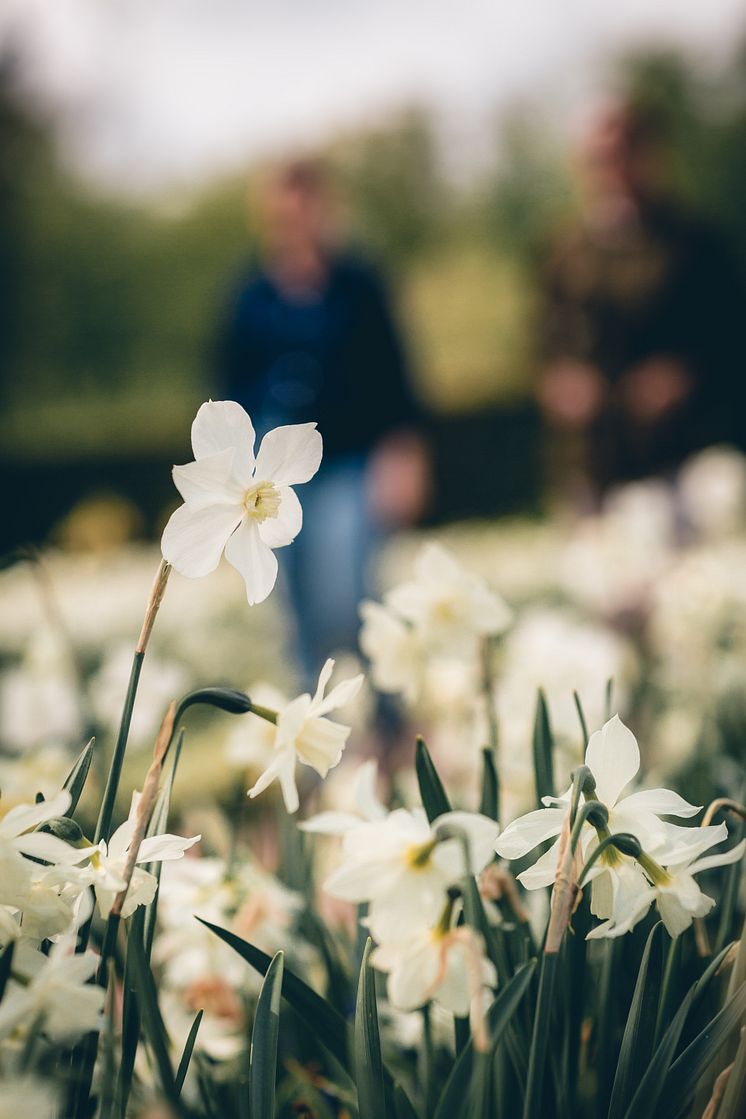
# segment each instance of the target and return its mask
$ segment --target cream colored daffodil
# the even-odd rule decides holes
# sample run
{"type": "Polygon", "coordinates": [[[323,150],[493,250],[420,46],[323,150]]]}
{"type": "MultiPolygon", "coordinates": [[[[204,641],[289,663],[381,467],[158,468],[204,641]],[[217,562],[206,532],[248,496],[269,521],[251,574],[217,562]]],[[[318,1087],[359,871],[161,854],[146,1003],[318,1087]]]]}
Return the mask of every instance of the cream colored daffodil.
{"type": "Polygon", "coordinates": [[[312,698],[307,692],[293,700],[276,714],[276,733],[273,759],[247,794],[253,798],[266,789],[275,779],[279,779],[286,808],[289,813],[297,811],[300,803],[294,774],[298,760],[311,767],[323,778],[340,761],[351,728],[325,717],[332,710],[343,707],[355,697],[363,682],[363,674],[337,684],[327,696],[325,690],[333,671],[334,660],[328,659],[321,671],[316,691],[312,698]]]}
{"type": "Polygon", "coordinates": [[[254,453],[255,432],[249,416],[238,403],[231,401],[209,401],[201,406],[192,426],[192,445],[195,461],[173,468],[174,481],[185,503],[173,513],[164,531],[161,544],[164,558],[180,573],[189,577],[201,577],[215,570],[223,553],[244,578],[249,604],[258,603],[267,598],[276,582],[278,564],[272,550],[290,544],[302,527],[302,509],[292,486],[309,481],[319,468],[322,454],[322,439],[313,423],[279,427],[265,434],[255,458],[254,453]]]}
{"type": "Polygon", "coordinates": [[[479,873],[492,857],[499,826],[486,816],[464,812],[450,812],[440,817],[430,826],[422,809],[397,809],[381,820],[363,824],[345,832],[343,843],[344,862],[325,884],[326,890],[336,897],[358,903],[369,902],[368,925],[376,941],[403,939],[413,929],[435,926],[447,901],[447,891],[468,873],[479,873]],[[468,847],[470,865],[466,866],[465,841],[468,847]]]}

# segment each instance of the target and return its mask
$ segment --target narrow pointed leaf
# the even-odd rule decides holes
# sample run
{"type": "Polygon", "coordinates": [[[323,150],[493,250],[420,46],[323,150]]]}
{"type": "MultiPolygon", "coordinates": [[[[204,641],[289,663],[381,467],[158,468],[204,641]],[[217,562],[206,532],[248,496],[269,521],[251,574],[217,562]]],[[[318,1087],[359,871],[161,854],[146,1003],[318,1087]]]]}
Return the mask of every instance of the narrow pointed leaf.
{"type": "Polygon", "coordinates": [[[133,975],[136,985],[138,1003],[145,1035],[158,1070],[158,1076],[163,1093],[178,1115],[183,1113],[168,1050],[168,1039],[158,1005],[156,990],[152,973],[144,953],[143,945],[137,936],[128,937],[127,950],[132,963],[133,975]]]}
{"type": "Polygon", "coordinates": [[[559,956],[555,953],[542,953],[538,993],[529,1052],[528,1069],[524,1104],[523,1119],[538,1119],[545,1114],[543,1103],[544,1085],[548,1070],[547,1053],[552,1018],[555,1008],[553,996],[559,956]]]}
{"type": "Polygon", "coordinates": [[[639,1079],[640,1070],[646,1066],[652,1054],[663,967],[662,947],[663,943],[663,926],[659,921],[652,929],[647,939],[627,1020],[618,1061],[608,1115],[610,1119],[621,1119],[628,1106],[639,1079]]]}
{"type": "Polygon", "coordinates": [[[532,742],[535,781],[537,804],[542,807],[542,796],[555,796],[553,764],[553,754],[554,742],[545,695],[540,688],[537,697],[532,742]]]}
{"type": "Polygon", "coordinates": [[[272,959],[266,973],[257,1004],[251,1041],[249,1082],[250,1112],[252,1119],[274,1119],[278,1039],[279,1035],[280,1005],[284,966],[284,954],[280,951],[272,959]]]}
{"type": "Polygon", "coordinates": [[[374,973],[369,961],[372,943],[368,937],[361,964],[357,996],[354,1031],[354,1065],[358,1096],[358,1108],[360,1119],[387,1119],[384,1067],[381,1054],[374,973]]]}
{"type": "Polygon", "coordinates": [[[657,1113],[666,1081],[681,1035],[683,1028],[694,998],[695,988],[692,986],[665,1032],[644,1074],[638,1082],[637,1089],[625,1114],[625,1119],[652,1119],[657,1113]]]}
{"type": "Polygon", "coordinates": [[[490,748],[482,748],[482,785],[480,805],[480,813],[497,821],[498,815],[499,789],[494,750],[490,748]]]}
{"type": "Polygon", "coordinates": [[[423,739],[418,737],[416,745],[415,762],[415,767],[422,803],[429,821],[431,822],[443,814],[451,811],[451,804],[432,760],[431,756],[423,739]]]}
{"type": "Polygon", "coordinates": [[[71,801],[65,815],[70,818],[76,809],[86,782],[92,761],[95,739],[91,738],[79,755],[64,782],[63,788],[70,792],[71,801]]]}
{"type": "MultiPolygon", "coordinates": [[[[487,1023],[490,1039],[490,1050],[493,1054],[514,1019],[516,1010],[529,987],[537,966],[536,961],[532,960],[517,970],[512,979],[502,988],[487,1014],[487,1023]]],[[[437,1104],[433,1119],[452,1119],[456,1116],[467,1101],[473,1066],[474,1050],[471,1038],[457,1059],[437,1104]]]]}
{"type": "Polygon", "coordinates": [[[0,956],[0,1001],[2,998],[10,976],[16,941],[12,939],[2,952],[0,956]]]}
{"type": "MultiPolygon", "coordinates": [[[[285,967],[283,971],[282,994],[317,1037],[345,1069],[349,1069],[349,1058],[347,1040],[347,1026],[344,1018],[306,984],[285,967]]],[[[232,948],[261,975],[265,975],[271,962],[271,958],[253,945],[229,931],[202,919],[196,918],[232,948]]]]}
{"type": "Polygon", "coordinates": [[[393,1086],[393,1095],[395,1115],[395,1119],[418,1119],[417,1113],[404,1090],[398,1082],[395,1082],[393,1086]]]}
{"type": "Polygon", "coordinates": [[[719,1012],[695,1038],[672,1064],[667,1077],[663,1097],[663,1118],[673,1119],[683,1113],[695,1091],[698,1081],[732,1033],[742,1024],[746,1010],[746,984],[745,982],[719,1012]]]}
{"type": "Polygon", "coordinates": [[[184,1047],[175,1078],[176,1090],[180,1095],[190,1063],[204,1011],[201,1008],[196,1014],[189,1031],[184,1047]]]}

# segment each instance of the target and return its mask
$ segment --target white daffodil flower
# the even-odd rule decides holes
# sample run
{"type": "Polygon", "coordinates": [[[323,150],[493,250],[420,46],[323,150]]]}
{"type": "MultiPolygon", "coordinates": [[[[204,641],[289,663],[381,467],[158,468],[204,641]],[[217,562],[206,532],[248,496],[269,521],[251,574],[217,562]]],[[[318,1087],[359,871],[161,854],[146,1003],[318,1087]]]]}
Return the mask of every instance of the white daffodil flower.
{"type": "Polygon", "coordinates": [[[485,957],[481,940],[467,926],[443,928],[439,925],[434,928],[418,929],[407,939],[387,942],[376,947],[370,957],[372,965],[388,974],[387,993],[391,1004],[402,1011],[414,1010],[433,1000],[453,1014],[463,1017],[468,1015],[473,1004],[485,989],[497,986],[497,975],[493,964],[485,957]]]}
{"type": "Polygon", "coordinates": [[[290,544],[302,528],[302,509],[292,486],[309,481],[319,468],[322,454],[322,439],[313,423],[279,427],[265,434],[255,458],[254,453],[255,432],[249,416],[238,403],[231,401],[208,401],[200,407],[190,432],[195,461],[173,468],[174,481],[185,502],[170,518],[162,537],[162,556],[182,575],[198,578],[215,570],[223,553],[244,578],[249,604],[256,604],[266,599],[275,585],[278,564],[272,550],[290,544]]]}
{"type": "Polygon", "coordinates": [[[588,933],[589,938],[616,937],[630,931],[655,902],[666,929],[672,938],[676,938],[692,924],[693,919],[706,916],[715,905],[714,899],[703,893],[693,876],[703,871],[735,862],[743,857],[746,841],[742,841],[730,850],[712,855],[703,854],[712,847],[723,842],[728,837],[725,823],[706,827],[690,829],[693,834],[688,846],[678,844],[672,847],[668,855],[659,854],[655,858],[643,852],[638,865],[631,859],[623,858],[627,872],[633,864],[636,872],[636,889],[628,891],[627,896],[615,898],[608,920],[588,933]]]}
{"type": "Polygon", "coordinates": [[[70,1042],[99,1026],[105,992],[98,986],[87,982],[98,966],[98,957],[95,953],[74,954],[74,939],[68,938],[53,945],[47,957],[24,943],[18,949],[13,962],[14,971],[24,980],[21,984],[12,978],[0,1007],[0,1040],[19,1030],[31,1026],[41,1018],[43,1032],[54,1042],[70,1042]]]}
{"type": "Polygon", "coordinates": [[[362,625],[359,635],[360,648],[371,664],[371,677],[376,688],[383,692],[396,694],[401,693],[407,702],[413,703],[420,697],[426,665],[426,650],[420,634],[409,624],[384,605],[371,601],[362,601],[359,609],[362,625]]]}
{"type": "Polygon", "coordinates": [[[415,561],[415,578],[391,590],[385,597],[386,604],[416,627],[425,640],[439,647],[453,648],[476,636],[493,636],[504,632],[512,622],[513,614],[502,598],[488,587],[479,576],[466,570],[446,548],[433,541],[423,546],[415,561]]]}
{"type": "Polygon", "coordinates": [[[334,896],[356,903],[370,902],[367,923],[376,941],[401,940],[413,929],[435,926],[446,904],[448,888],[468,873],[478,874],[492,858],[498,825],[486,816],[464,812],[450,812],[440,817],[430,826],[422,809],[396,809],[383,820],[363,824],[346,832],[343,842],[344,863],[326,882],[325,889],[334,896]],[[468,842],[470,866],[465,866],[465,853],[460,832],[468,842]]]}
{"type": "Polygon", "coordinates": [[[0,821],[0,903],[22,911],[36,880],[38,880],[39,864],[36,859],[54,865],[69,865],[86,857],[69,844],[53,835],[32,830],[51,819],[62,815],[70,805],[69,792],[63,791],[49,800],[34,804],[17,804],[0,821]]]}
{"type": "MultiPolygon", "coordinates": [[[[609,810],[608,833],[628,832],[635,836],[646,851],[658,848],[676,834],[685,846],[696,829],[678,827],[660,820],[661,816],[691,817],[700,810],[672,791],[663,788],[636,791],[625,797],[623,793],[638,772],[640,764],[639,747],[633,734],[616,715],[590,737],[584,762],[590,769],[596,782],[595,797],[609,810]]],[[[546,807],[521,816],[507,827],[496,844],[497,853],[507,859],[521,858],[542,842],[559,836],[567,810],[569,792],[558,798],[544,797],[546,807]]],[[[534,889],[551,885],[555,877],[559,844],[558,840],[528,869],[517,877],[527,889],[534,889]]],[[[607,919],[610,915],[607,907],[611,886],[603,881],[602,871],[609,870],[617,855],[612,850],[601,857],[601,864],[593,876],[593,913],[607,919]]],[[[581,840],[585,856],[597,838],[593,827],[585,825],[581,840]]]]}
{"type": "Polygon", "coordinates": [[[323,835],[342,836],[349,831],[366,823],[384,819],[387,814],[387,810],[378,797],[376,790],[378,770],[377,761],[370,759],[358,767],[354,782],[354,796],[359,815],[353,813],[336,810],[324,811],[299,824],[300,830],[323,835]]]}
{"type": "Polygon", "coordinates": [[[296,762],[299,761],[311,767],[323,778],[341,759],[351,728],[324,717],[328,712],[344,706],[352,700],[362,686],[363,674],[358,675],[335,686],[328,695],[324,694],[334,667],[334,660],[328,659],[321,671],[316,691],[312,698],[307,692],[293,700],[278,713],[276,722],[275,755],[267,768],[248,792],[253,799],[279,778],[286,809],[290,814],[298,810],[299,800],[295,777],[296,762]]]}
{"type": "MultiPolygon", "coordinates": [[[[140,792],[133,792],[128,819],[115,831],[108,843],[102,839],[97,847],[84,849],[91,858],[88,866],[81,869],[79,880],[94,887],[101,917],[107,918],[117,895],[125,886],[124,873],[135,828],[140,792]]],[[[121,912],[122,918],[127,918],[141,905],[147,905],[153,900],[157,887],[157,879],[140,864],[181,859],[186,851],[201,839],[201,835],[188,838],[170,834],[164,834],[144,838],[140,845],[134,870],[121,912]]]]}

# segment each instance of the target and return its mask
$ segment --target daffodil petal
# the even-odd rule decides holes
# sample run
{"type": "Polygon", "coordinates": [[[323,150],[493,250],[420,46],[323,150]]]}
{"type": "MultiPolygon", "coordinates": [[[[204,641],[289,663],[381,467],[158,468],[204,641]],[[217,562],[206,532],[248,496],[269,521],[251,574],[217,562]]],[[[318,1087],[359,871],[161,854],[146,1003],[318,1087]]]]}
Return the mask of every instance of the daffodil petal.
{"type": "Polygon", "coordinates": [[[301,504],[295,492],[288,486],[281,486],[280,491],[280,504],[276,515],[260,522],[258,526],[261,539],[269,548],[278,548],[290,544],[301,531],[303,520],[301,504]]]}
{"type": "Polygon", "coordinates": [[[242,491],[232,480],[232,472],[236,449],[230,447],[216,453],[186,464],[175,466],[172,471],[173,480],[186,504],[193,510],[202,509],[215,504],[240,504],[242,499],[242,491]]]}
{"type": "Polygon", "coordinates": [[[255,432],[249,416],[239,404],[233,401],[210,401],[203,404],[198,411],[191,428],[192,447],[196,459],[201,459],[229,448],[235,449],[234,472],[237,479],[248,485],[253,474],[255,432]]]}
{"type": "Polygon", "coordinates": [[[673,815],[679,817],[692,817],[700,811],[700,806],[695,806],[690,804],[674,791],[662,788],[637,791],[624,798],[624,806],[625,810],[643,809],[656,815],[673,815]]]}
{"type": "Polygon", "coordinates": [[[319,716],[338,708],[343,707],[355,697],[361,688],[364,678],[362,673],[350,679],[339,682],[332,690],[318,705],[313,708],[313,714],[319,716]]]}
{"type": "Polygon", "coordinates": [[[307,482],[317,471],[321,462],[323,446],[322,439],[315,423],[281,426],[269,432],[263,438],[256,459],[256,477],[260,480],[266,480],[289,486],[307,482]]]}
{"type": "Polygon", "coordinates": [[[166,526],[161,542],[163,556],[180,574],[193,578],[205,576],[216,569],[227,542],[242,520],[243,511],[239,505],[215,505],[196,511],[184,504],[173,513],[166,526]]]}
{"type": "Polygon", "coordinates": [[[521,858],[543,841],[560,834],[566,812],[565,808],[544,808],[529,813],[512,822],[497,840],[495,848],[500,856],[507,859],[521,858]]]}
{"type": "Polygon", "coordinates": [[[640,754],[638,745],[634,735],[622,722],[617,714],[591,736],[586,752],[585,763],[591,770],[596,782],[596,796],[608,807],[612,807],[625,787],[636,775],[640,766],[640,754]]]}
{"type": "Polygon", "coordinates": [[[247,519],[243,521],[227,542],[225,549],[226,558],[241,574],[245,582],[248,602],[252,605],[262,602],[269,596],[276,582],[278,566],[277,560],[271,549],[262,541],[255,523],[247,519]]]}
{"type": "Polygon", "coordinates": [[[145,838],[140,845],[137,858],[137,863],[145,863],[159,861],[168,861],[182,858],[186,850],[192,847],[201,839],[201,835],[188,838],[171,834],[165,833],[160,835],[145,838]]]}

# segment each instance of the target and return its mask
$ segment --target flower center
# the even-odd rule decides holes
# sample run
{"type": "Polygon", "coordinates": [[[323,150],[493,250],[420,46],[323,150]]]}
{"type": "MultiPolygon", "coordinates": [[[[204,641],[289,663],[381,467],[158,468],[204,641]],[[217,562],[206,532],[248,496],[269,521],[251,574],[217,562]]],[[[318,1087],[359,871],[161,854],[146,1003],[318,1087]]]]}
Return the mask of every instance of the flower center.
{"type": "Polygon", "coordinates": [[[433,839],[423,844],[413,844],[408,847],[405,854],[405,859],[408,866],[412,869],[421,869],[425,867],[429,864],[430,858],[437,844],[437,839],[433,839]]]}
{"type": "Polygon", "coordinates": [[[243,501],[243,506],[248,516],[260,523],[277,515],[281,501],[281,495],[276,485],[268,481],[260,481],[246,491],[243,501]]]}

